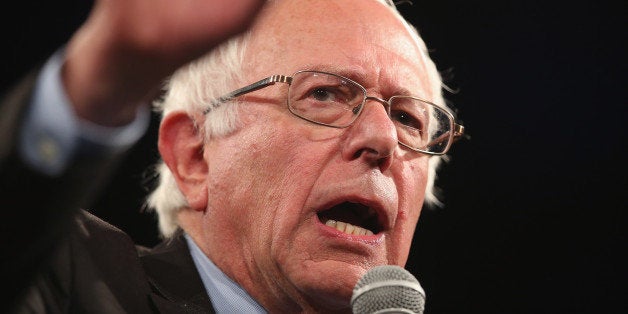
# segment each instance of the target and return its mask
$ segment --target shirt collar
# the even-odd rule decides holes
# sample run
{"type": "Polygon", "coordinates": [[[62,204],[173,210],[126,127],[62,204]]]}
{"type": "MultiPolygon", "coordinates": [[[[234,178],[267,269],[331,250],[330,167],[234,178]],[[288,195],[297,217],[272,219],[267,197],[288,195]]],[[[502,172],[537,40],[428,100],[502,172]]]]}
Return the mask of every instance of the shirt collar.
{"type": "Polygon", "coordinates": [[[263,314],[267,313],[262,306],[258,303],[241,287],[230,278],[223,273],[200,249],[188,234],[185,234],[185,238],[188,244],[192,258],[211,301],[216,313],[250,313],[263,314]]]}

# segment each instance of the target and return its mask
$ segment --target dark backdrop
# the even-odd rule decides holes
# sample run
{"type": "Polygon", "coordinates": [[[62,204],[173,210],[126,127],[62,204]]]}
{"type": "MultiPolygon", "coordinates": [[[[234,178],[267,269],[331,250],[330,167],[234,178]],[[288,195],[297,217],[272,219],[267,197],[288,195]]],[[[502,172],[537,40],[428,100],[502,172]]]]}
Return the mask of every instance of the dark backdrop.
{"type": "MultiPolygon", "coordinates": [[[[400,10],[419,28],[448,84],[455,92],[446,95],[456,109],[470,136],[453,147],[450,161],[442,168],[437,184],[443,191],[444,209],[425,209],[419,224],[408,268],[417,276],[427,293],[426,313],[628,313],[626,257],[627,206],[624,195],[627,185],[626,156],[626,80],[626,3],[619,1],[455,1],[451,0],[417,1],[413,4],[400,4],[400,10]]],[[[74,0],[62,2],[20,3],[4,11],[1,23],[3,36],[1,88],[6,88],[60,47],[85,18],[92,2],[74,0]]],[[[153,245],[157,240],[154,216],[141,210],[149,182],[144,172],[156,159],[156,124],[131,152],[105,193],[91,207],[93,211],[126,231],[141,244],[153,245]]]]}

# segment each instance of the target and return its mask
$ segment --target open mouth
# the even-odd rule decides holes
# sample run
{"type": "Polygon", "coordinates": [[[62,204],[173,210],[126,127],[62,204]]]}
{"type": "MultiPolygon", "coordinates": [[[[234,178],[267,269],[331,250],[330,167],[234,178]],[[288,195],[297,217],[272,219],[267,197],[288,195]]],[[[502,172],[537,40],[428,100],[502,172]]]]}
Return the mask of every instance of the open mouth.
{"type": "Polygon", "coordinates": [[[344,233],[352,235],[372,235],[381,232],[383,228],[379,225],[377,213],[374,209],[359,203],[347,202],[343,202],[332,207],[317,214],[319,219],[323,224],[336,229],[344,233]]]}

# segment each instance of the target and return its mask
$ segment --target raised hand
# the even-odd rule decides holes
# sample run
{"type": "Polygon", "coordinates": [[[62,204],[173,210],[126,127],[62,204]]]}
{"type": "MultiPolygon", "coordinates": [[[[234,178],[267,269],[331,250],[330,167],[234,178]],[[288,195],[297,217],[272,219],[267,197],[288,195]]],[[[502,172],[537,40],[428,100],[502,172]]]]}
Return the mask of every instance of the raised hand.
{"type": "Polygon", "coordinates": [[[177,68],[198,57],[230,37],[247,29],[264,1],[259,0],[101,0],[96,2],[87,20],[69,42],[66,53],[67,57],[63,70],[63,81],[70,99],[80,117],[105,126],[116,126],[128,123],[134,119],[138,106],[149,101],[159,88],[162,81],[177,68]]]}

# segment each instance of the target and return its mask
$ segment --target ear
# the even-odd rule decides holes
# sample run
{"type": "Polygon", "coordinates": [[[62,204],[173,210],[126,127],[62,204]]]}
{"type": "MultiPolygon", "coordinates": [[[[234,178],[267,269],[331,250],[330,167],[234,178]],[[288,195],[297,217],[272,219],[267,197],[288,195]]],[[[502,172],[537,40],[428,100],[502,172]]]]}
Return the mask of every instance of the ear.
{"type": "Polygon", "coordinates": [[[158,147],[163,160],[169,168],[173,175],[179,188],[185,197],[190,207],[197,211],[205,211],[207,204],[207,187],[206,182],[208,171],[208,166],[203,156],[203,150],[204,146],[203,137],[198,130],[192,117],[183,112],[173,112],[164,117],[161,123],[159,132],[158,147]]]}

